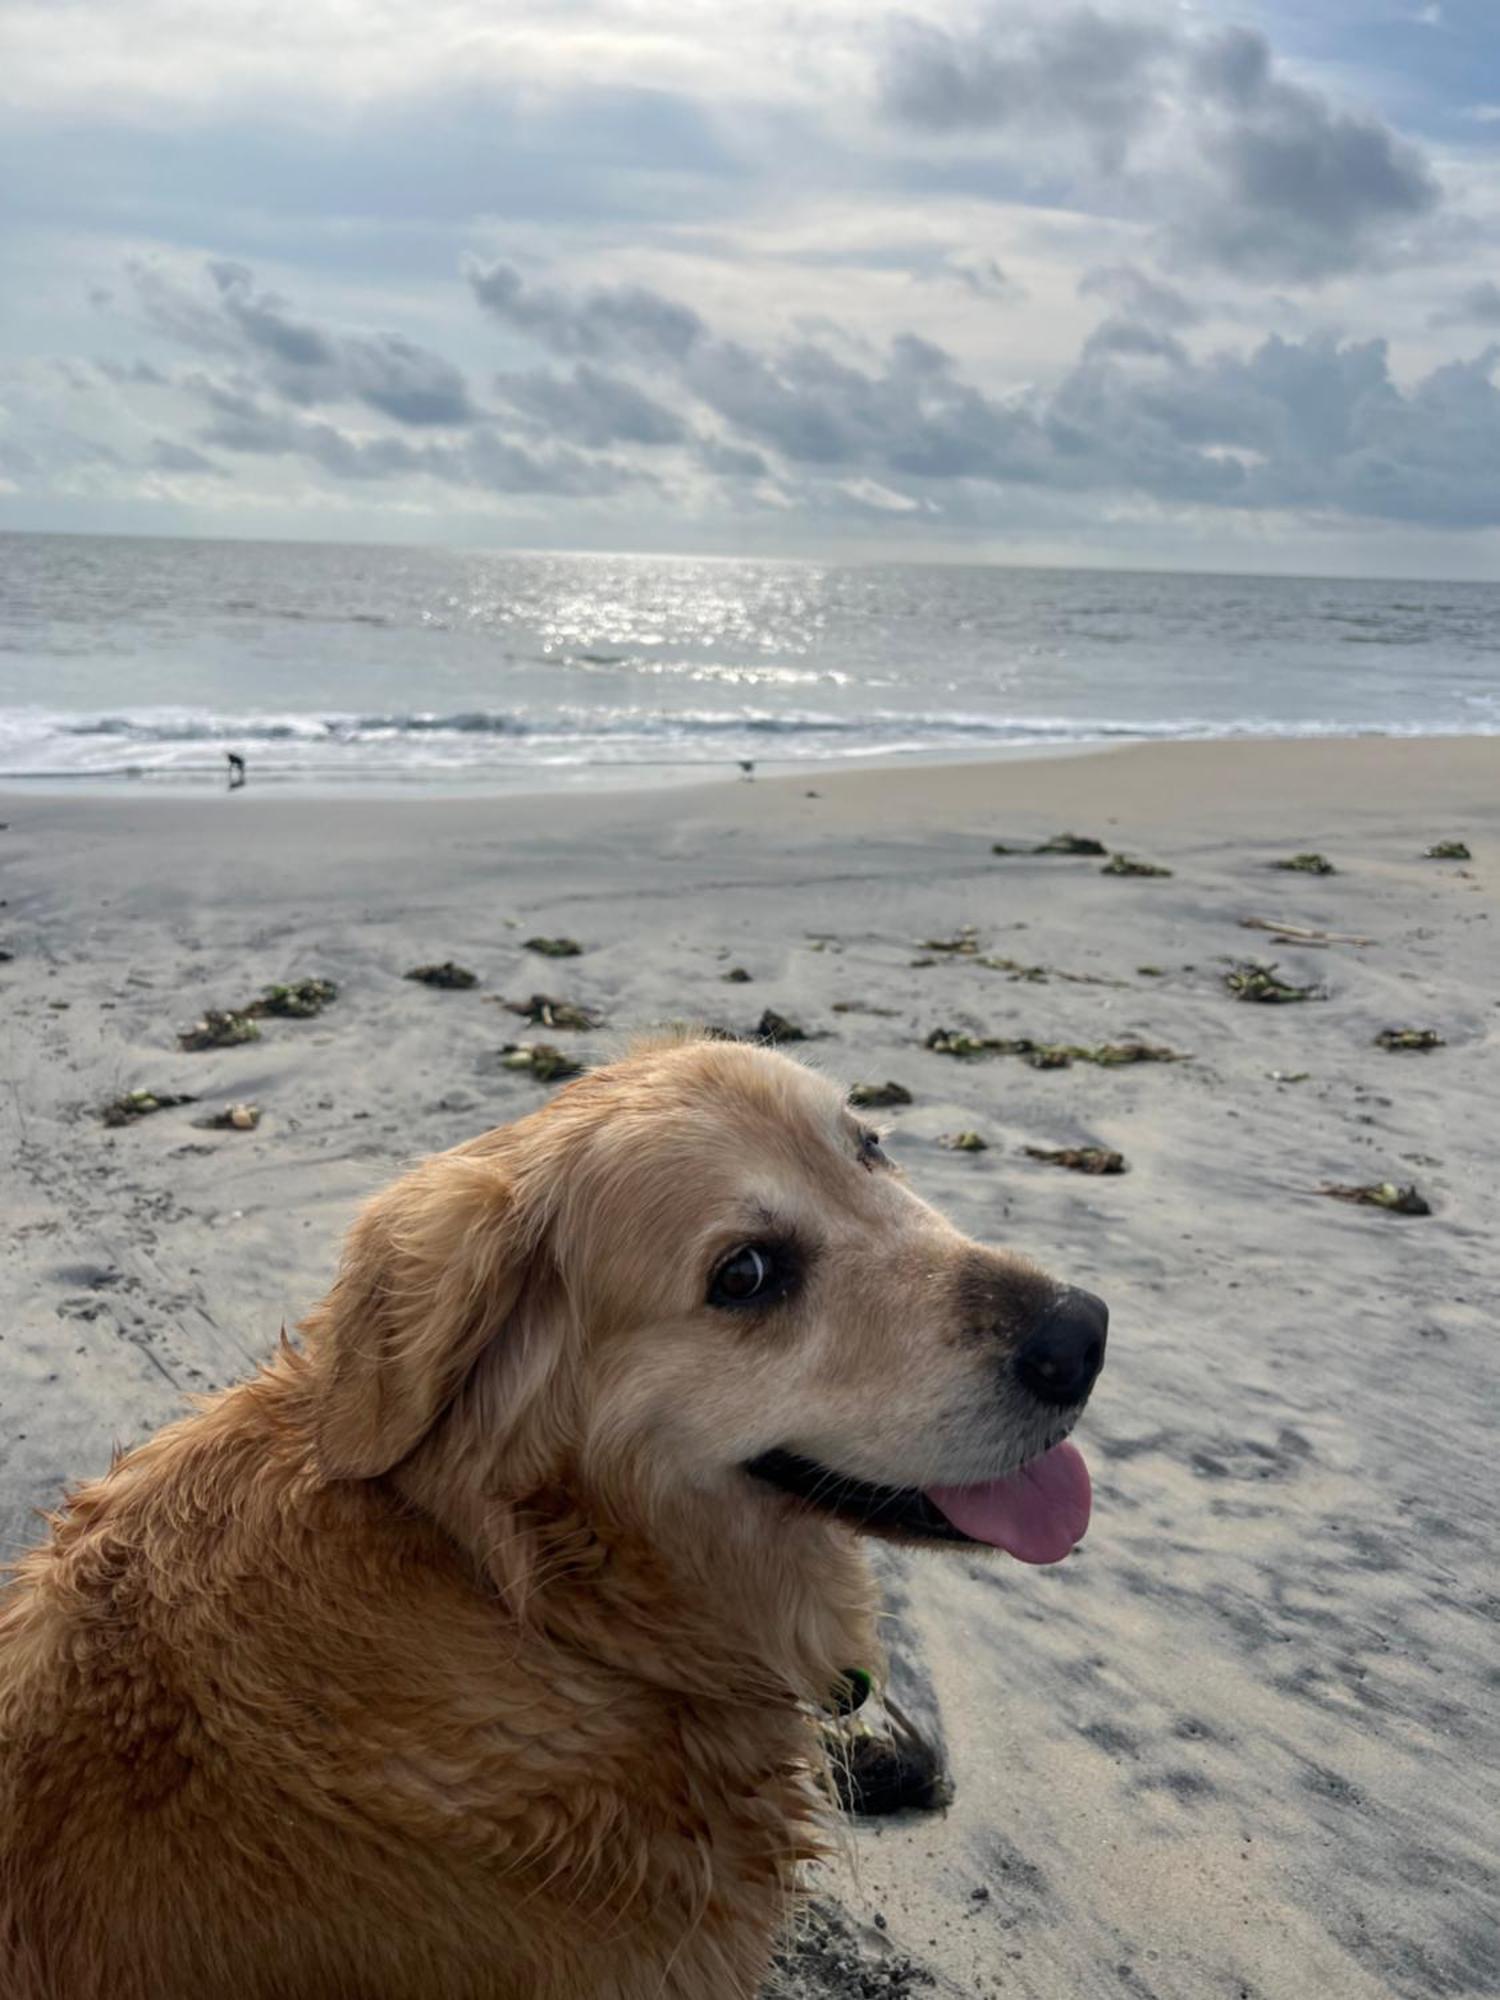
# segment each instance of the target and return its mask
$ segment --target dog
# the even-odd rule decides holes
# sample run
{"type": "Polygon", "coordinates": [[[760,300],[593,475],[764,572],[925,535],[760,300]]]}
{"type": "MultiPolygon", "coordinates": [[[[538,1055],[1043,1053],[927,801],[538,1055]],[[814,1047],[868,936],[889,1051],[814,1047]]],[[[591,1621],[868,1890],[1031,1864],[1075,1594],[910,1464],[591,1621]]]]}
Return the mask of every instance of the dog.
{"type": "Polygon", "coordinates": [[[354,1224],[333,1289],[258,1377],[212,1398],[71,1495],[44,1545],[21,1559],[0,1610],[0,1990],[12,2000],[742,2000],[758,1992],[805,1861],[822,1850],[827,1787],[819,1730],[833,1690],[879,1656],[864,1535],[1058,1561],[1084,1533],[1090,1504],[1084,1461],[1067,1441],[1104,1358],[1107,1310],[1020,1257],[971,1242],[913,1192],[832,1084],[781,1054],[741,1044],[678,1037],[585,1074],[528,1117],[424,1162],[370,1202],[354,1224]]]}

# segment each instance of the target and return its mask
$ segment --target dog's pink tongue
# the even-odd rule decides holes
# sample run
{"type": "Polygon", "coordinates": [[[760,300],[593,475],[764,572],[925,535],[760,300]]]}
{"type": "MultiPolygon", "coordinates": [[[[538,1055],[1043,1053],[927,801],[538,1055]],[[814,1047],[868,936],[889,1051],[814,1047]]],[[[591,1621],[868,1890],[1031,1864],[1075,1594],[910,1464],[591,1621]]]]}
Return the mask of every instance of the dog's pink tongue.
{"type": "Polygon", "coordinates": [[[926,1495],[951,1523],[971,1538],[1002,1548],[1022,1562],[1048,1565],[1063,1560],[1084,1536],[1091,1514],[1091,1484],[1085,1460],[1072,1442],[1063,1442],[1013,1475],[976,1485],[929,1488],[926,1495]]]}

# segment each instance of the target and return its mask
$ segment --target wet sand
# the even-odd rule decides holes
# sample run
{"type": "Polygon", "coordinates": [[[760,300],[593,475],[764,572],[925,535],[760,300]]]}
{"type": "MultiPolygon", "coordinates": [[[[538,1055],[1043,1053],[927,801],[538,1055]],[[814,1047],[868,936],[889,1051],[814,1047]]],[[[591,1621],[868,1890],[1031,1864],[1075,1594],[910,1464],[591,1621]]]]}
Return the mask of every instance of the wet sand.
{"type": "Polygon", "coordinates": [[[600,1055],[633,1027],[687,1017],[750,1030],[769,1006],[816,1034],[803,1053],[846,1082],[901,1082],[913,1102],[881,1113],[899,1164],[967,1230],[1024,1249],[1112,1303],[1111,1358],[1079,1437],[1096,1473],[1096,1519],[1084,1548],[1055,1570],[937,1553],[888,1563],[891,1641],[916,1700],[936,1704],[958,1784],[950,1812],[867,1828],[819,1889],[843,1905],[788,1973],[790,1995],[936,1991],[1056,2000],[1351,2000],[1500,1992],[1500,1591],[1495,1470],[1496,1374],[1500,741],[1152,747],[1044,761],[828,775],[600,798],[311,802],[245,792],[214,800],[0,797],[0,1005],[0,1548],[13,1553],[34,1535],[33,1510],[179,1411],[184,1395],[244,1374],[325,1287],[352,1207],[405,1161],[528,1109],[542,1086],[502,1066],[500,1044],[536,1036],[600,1055]],[[179,1026],[304,975],[336,980],[340,998],[316,1020],[266,1020],[260,1041],[204,1055],[178,1052],[179,1026]],[[1189,1062],[1035,1068],[1022,1055],[941,1056],[922,1045],[931,1031],[1086,1047],[1140,1038],[1191,1055],[1189,1062]],[[1172,869],[1168,878],[1103,875],[1099,858],[992,854],[1067,830],[1172,869]],[[609,1017],[597,1035],[528,1030],[491,998],[559,993],[609,1017]],[[1235,1001],[1222,975],[1249,958],[1327,996],[1280,1006],[1235,1001]],[[1434,1212],[1411,1218],[1321,1197],[1325,1183],[1414,1183],[1434,1212]],[[98,1107],[140,1086],[201,1100],[109,1131],[98,1107]],[[1023,1151],[1091,1145],[1123,1151],[1123,1176],[1075,1175],[1023,1151]],[[451,956],[480,975],[472,991],[431,991],[401,974],[451,956]],[[1315,946],[1240,927],[1246,915],[1371,941],[1315,946]],[[1436,1028],[1445,1047],[1387,1054],[1374,1038],[1386,1027],[1436,1028]],[[204,1131],[195,1120],[244,1099],[262,1109],[256,1131],[204,1131]],[[575,936],[581,956],[549,962],[522,947],[533,933],[575,936]],[[1305,849],[1325,852],[1336,874],[1281,873],[1267,864],[1305,849]],[[1446,838],[1466,840],[1469,862],[1421,858],[1446,838]],[[986,1151],[948,1151],[955,1132],[978,1131],[986,1151]],[[974,951],[935,951],[970,925],[974,951]]]}

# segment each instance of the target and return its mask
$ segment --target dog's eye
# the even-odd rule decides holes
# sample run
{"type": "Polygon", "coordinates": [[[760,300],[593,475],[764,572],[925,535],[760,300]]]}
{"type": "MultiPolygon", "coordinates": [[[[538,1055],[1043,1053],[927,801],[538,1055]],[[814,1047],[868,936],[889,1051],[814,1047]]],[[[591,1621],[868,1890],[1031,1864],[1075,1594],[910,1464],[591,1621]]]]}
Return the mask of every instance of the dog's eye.
{"type": "Polygon", "coordinates": [[[720,1265],[714,1274],[709,1291],[709,1304],[726,1307],[768,1303],[785,1292],[788,1274],[779,1253],[767,1246],[747,1245],[737,1250],[720,1265]]]}

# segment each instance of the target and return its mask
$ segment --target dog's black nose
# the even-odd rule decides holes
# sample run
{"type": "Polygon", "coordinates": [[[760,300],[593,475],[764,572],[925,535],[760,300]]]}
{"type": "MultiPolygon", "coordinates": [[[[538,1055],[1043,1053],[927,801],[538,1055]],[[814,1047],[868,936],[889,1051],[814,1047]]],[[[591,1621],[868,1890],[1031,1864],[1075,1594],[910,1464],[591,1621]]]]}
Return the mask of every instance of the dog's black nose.
{"type": "Polygon", "coordinates": [[[1060,1407],[1081,1402],[1088,1394],[1103,1364],[1109,1319],[1108,1307],[1101,1299],[1085,1291],[1071,1287],[1060,1296],[1018,1352],[1014,1366],[1023,1385],[1042,1402],[1060,1407]]]}

